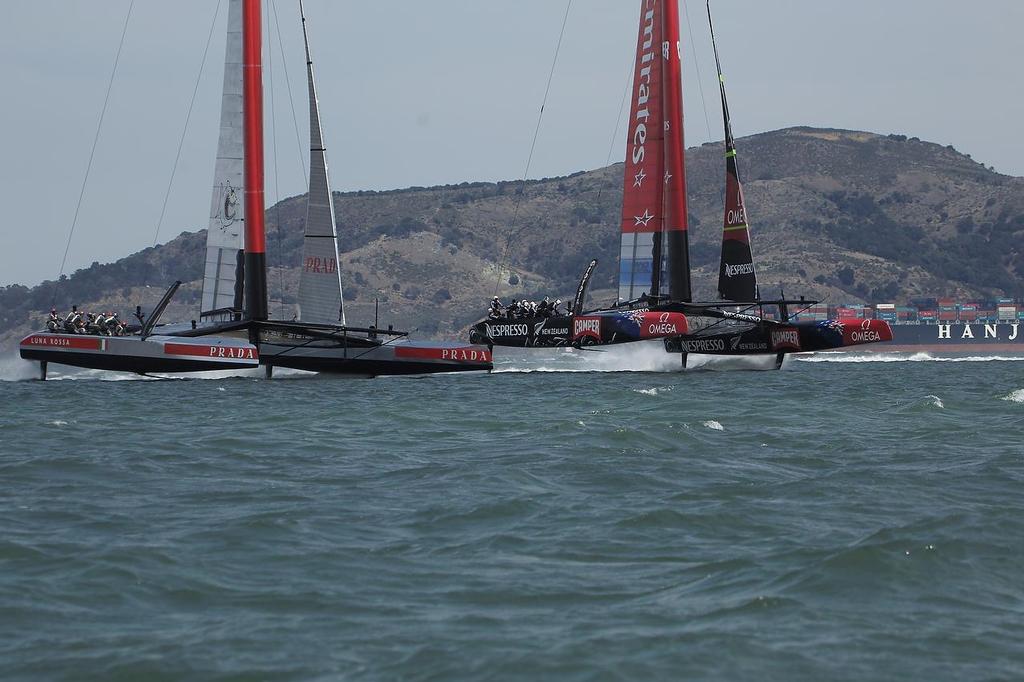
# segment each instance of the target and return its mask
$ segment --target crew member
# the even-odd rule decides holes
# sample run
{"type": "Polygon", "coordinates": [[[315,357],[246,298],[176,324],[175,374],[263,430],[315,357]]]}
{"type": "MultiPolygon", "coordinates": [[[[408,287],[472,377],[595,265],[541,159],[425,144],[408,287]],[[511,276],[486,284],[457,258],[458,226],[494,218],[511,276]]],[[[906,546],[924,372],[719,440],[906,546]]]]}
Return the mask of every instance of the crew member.
{"type": "Polygon", "coordinates": [[[502,315],[502,307],[498,297],[494,296],[490,304],[489,311],[489,317],[492,319],[500,319],[502,315]]]}

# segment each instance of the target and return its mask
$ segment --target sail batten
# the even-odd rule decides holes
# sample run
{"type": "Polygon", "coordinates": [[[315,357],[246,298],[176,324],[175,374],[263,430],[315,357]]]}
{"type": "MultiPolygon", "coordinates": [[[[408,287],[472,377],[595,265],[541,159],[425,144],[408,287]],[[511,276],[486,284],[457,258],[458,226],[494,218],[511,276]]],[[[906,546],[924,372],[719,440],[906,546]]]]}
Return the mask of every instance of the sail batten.
{"type": "Polygon", "coordinates": [[[229,0],[227,35],[219,136],[207,236],[207,247],[201,304],[201,316],[205,318],[227,317],[242,308],[242,257],[244,236],[243,173],[242,5],[240,0],[229,0]]]}
{"type": "Polygon", "coordinates": [[[298,299],[298,319],[315,323],[345,323],[334,207],[330,187],[313,70],[304,15],[302,21],[306,56],[310,121],[310,170],[305,233],[298,299]]]}

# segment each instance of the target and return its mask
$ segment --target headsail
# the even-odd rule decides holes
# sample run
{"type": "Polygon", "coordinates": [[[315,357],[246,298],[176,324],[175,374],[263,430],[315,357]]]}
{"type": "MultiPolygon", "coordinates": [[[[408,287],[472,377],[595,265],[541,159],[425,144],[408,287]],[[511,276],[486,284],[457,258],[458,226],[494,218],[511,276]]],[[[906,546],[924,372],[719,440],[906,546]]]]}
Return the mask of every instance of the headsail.
{"type": "Polygon", "coordinates": [[[738,170],[736,144],[733,136],[723,76],[720,64],[708,0],[707,8],[719,82],[725,132],[726,178],[725,211],[718,291],[720,296],[726,300],[750,302],[758,299],[756,275],[750,244],[750,239],[742,187],[738,170]]]}
{"type": "Polygon", "coordinates": [[[683,153],[682,103],[678,9],[675,0],[642,0],[626,151],[620,251],[619,300],[632,300],[644,294],[655,296],[666,294],[674,300],[688,301],[691,297],[686,233],[687,223],[683,153]]]}
{"type": "Polygon", "coordinates": [[[243,96],[242,73],[242,0],[229,0],[228,20],[220,130],[207,238],[207,247],[201,307],[201,317],[208,319],[226,319],[242,308],[244,216],[243,197],[243,96]]]}
{"type": "Polygon", "coordinates": [[[323,142],[311,58],[303,13],[302,21],[307,67],[310,117],[310,175],[303,257],[298,296],[298,318],[306,322],[323,323],[345,323],[340,274],[335,215],[328,177],[325,148],[323,142]]]}

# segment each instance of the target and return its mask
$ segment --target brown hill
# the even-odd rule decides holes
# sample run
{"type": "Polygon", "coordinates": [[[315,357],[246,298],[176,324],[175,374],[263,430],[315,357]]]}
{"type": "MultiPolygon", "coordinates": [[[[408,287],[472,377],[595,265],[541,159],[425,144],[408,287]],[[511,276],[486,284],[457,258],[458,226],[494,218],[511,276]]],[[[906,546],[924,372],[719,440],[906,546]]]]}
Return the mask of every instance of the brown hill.
{"type": "MultiPolygon", "coordinates": [[[[784,291],[835,302],[898,301],[917,296],[961,296],[1021,295],[1024,257],[1017,245],[1024,230],[1024,179],[1000,175],[951,148],[900,136],[838,130],[795,128],[755,135],[738,141],[763,296],[784,291]]],[[[617,257],[622,165],[530,182],[468,183],[439,187],[335,194],[349,323],[370,324],[378,299],[381,322],[429,336],[455,336],[481,314],[490,295],[569,297],[588,259],[600,258],[592,296],[601,304],[611,299],[617,257]]],[[[78,270],[58,288],[57,307],[114,308],[128,313],[137,304],[149,307],[173,278],[187,281],[164,319],[189,319],[196,316],[205,236],[200,230],[109,264],[78,270]]],[[[719,142],[686,151],[694,283],[697,298],[714,298],[721,224],[723,180],[722,146],[719,142]]],[[[284,200],[268,211],[271,309],[277,316],[292,317],[305,206],[302,196],[284,200]]],[[[10,347],[20,335],[39,324],[53,297],[53,281],[31,289],[15,285],[0,290],[0,346],[10,347]]]]}

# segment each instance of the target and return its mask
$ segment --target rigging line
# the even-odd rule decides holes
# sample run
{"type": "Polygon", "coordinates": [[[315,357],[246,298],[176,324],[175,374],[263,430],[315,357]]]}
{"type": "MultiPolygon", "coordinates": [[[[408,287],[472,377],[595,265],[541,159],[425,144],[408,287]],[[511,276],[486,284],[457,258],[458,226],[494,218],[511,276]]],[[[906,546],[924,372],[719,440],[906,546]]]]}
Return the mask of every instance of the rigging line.
{"type": "Polygon", "coordinates": [[[287,64],[287,59],[283,45],[279,21],[276,8],[276,3],[272,2],[271,7],[277,28],[278,45],[281,56],[282,67],[285,73],[285,80],[296,139],[300,166],[304,180],[304,186],[308,187],[308,177],[305,162],[305,150],[301,139],[290,81],[289,70],[287,64]]]}
{"type": "MultiPolygon", "coordinates": [[[[273,45],[268,45],[267,53],[268,75],[270,101],[271,145],[273,153],[274,203],[276,245],[279,277],[278,314],[283,317],[284,274],[283,269],[283,258],[281,234],[281,214],[278,163],[278,151],[276,133],[276,101],[274,95],[273,60],[273,45]]],[[[267,34],[270,34],[271,17],[267,14],[267,34]]],[[[276,3],[272,0],[270,4],[271,8],[276,7],[276,3]]],[[[276,26],[280,36],[280,25],[276,26]]]]}
{"type": "Polygon", "coordinates": [[[708,142],[713,141],[708,111],[704,94],[701,75],[694,40],[692,26],[688,11],[688,4],[686,0],[682,0],[682,3],[686,17],[686,22],[690,37],[690,47],[694,62],[697,78],[698,88],[702,104],[702,107],[708,135],[708,142]]]}
{"type": "Polygon", "coordinates": [[[525,196],[525,187],[541,125],[545,108],[565,31],[572,3],[572,0],[567,0],[566,8],[549,74],[529,153],[526,166],[514,208],[512,220],[509,227],[501,257],[498,262],[497,275],[494,292],[496,296],[501,280],[501,272],[506,260],[512,239],[518,232],[515,227],[522,201],[525,196]]]}
{"type": "Polygon", "coordinates": [[[101,111],[96,131],[94,138],[74,215],[59,272],[54,285],[51,307],[55,306],[60,283],[60,279],[63,274],[83,200],[102,126],[123,47],[127,30],[135,0],[131,0],[126,16],[119,43],[101,111]]]}
{"type": "MultiPolygon", "coordinates": [[[[634,59],[631,54],[629,69],[617,117],[606,160],[605,167],[607,167],[611,164],[611,160],[619,133],[626,102],[629,96],[633,76],[634,64],[634,59]]],[[[603,193],[604,185],[599,188],[596,202],[600,211],[600,200],[603,193]]]]}
{"type": "Polygon", "coordinates": [[[222,1],[218,0],[203,53],[199,70],[191,97],[177,149],[161,210],[154,234],[153,247],[157,244],[177,169],[197,95],[212,39],[222,1]]]}

